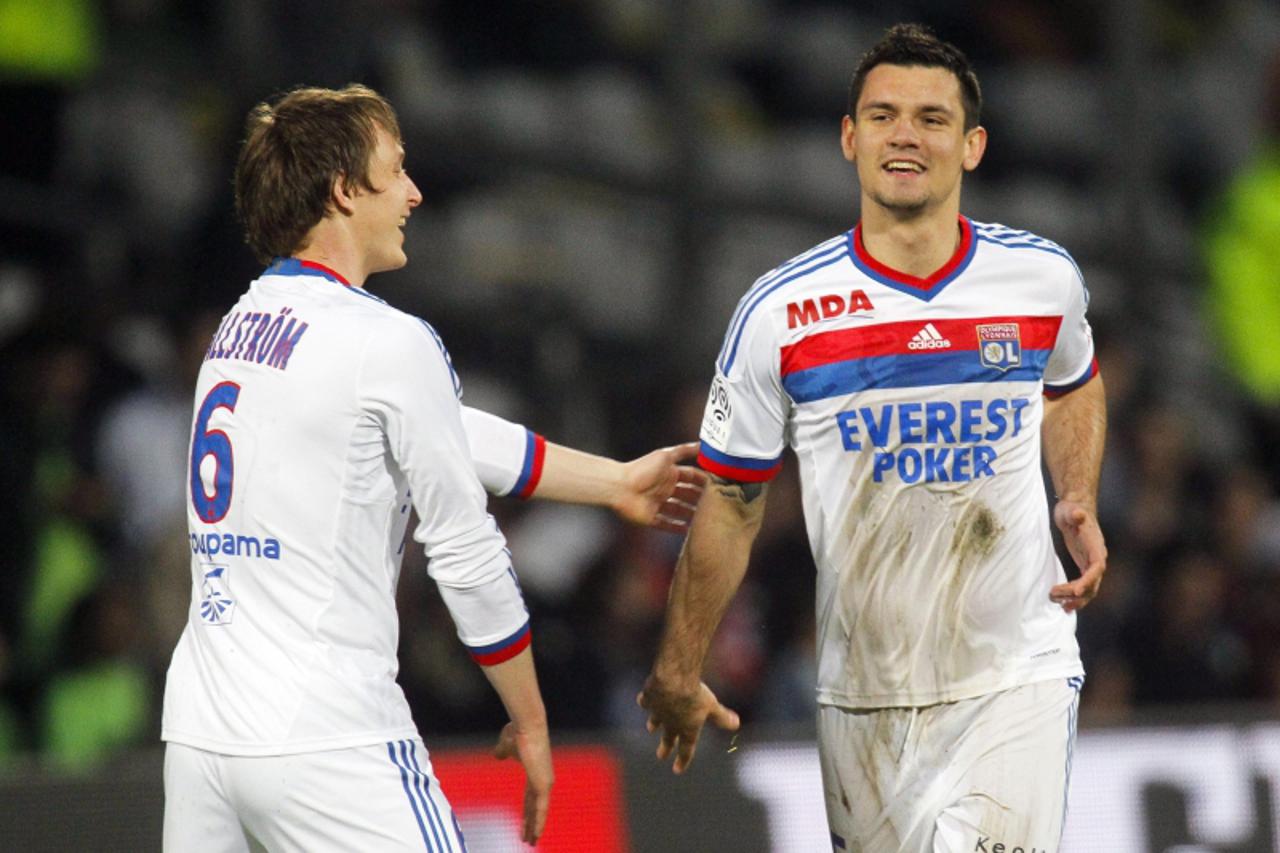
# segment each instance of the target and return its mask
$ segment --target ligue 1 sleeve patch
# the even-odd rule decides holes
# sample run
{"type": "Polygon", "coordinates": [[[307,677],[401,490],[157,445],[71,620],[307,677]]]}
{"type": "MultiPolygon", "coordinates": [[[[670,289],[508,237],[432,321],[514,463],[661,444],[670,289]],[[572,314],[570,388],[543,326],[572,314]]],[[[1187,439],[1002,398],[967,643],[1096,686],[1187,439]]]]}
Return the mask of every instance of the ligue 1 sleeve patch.
{"type": "Polygon", "coordinates": [[[215,566],[205,573],[201,589],[200,615],[203,622],[209,625],[224,625],[232,623],[236,602],[231,598],[228,583],[227,566],[215,566]]]}
{"type": "Polygon", "coordinates": [[[712,445],[722,448],[726,447],[731,431],[733,411],[727,382],[720,376],[716,376],[711,387],[702,425],[702,438],[712,445]]]}
{"type": "Polygon", "coordinates": [[[999,370],[1006,371],[1021,365],[1022,359],[1019,324],[1015,323],[978,324],[977,329],[980,359],[983,366],[999,370]]]}

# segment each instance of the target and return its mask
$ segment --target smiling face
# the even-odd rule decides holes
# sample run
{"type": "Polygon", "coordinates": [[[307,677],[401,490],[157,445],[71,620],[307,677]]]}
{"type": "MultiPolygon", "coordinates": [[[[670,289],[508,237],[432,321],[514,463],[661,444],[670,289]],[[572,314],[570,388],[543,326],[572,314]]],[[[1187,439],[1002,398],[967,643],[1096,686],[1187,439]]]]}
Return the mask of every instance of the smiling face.
{"type": "Polygon", "coordinates": [[[411,212],[422,200],[422,195],[404,168],[404,150],[400,143],[381,126],[376,124],[375,146],[370,155],[368,178],[373,189],[361,189],[350,200],[352,212],[351,227],[364,255],[365,275],[401,268],[408,262],[403,249],[404,235],[402,229],[411,212]]]}
{"type": "Polygon", "coordinates": [[[845,157],[856,165],[860,181],[863,217],[882,212],[901,220],[934,214],[957,216],[962,172],[976,168],[985,149],[986,131],[979,126],[966,131],[960,85],[955,75],[945,68],[880,64],[868,72],[853,115],[843,118],[841,143],[845,157]]]}

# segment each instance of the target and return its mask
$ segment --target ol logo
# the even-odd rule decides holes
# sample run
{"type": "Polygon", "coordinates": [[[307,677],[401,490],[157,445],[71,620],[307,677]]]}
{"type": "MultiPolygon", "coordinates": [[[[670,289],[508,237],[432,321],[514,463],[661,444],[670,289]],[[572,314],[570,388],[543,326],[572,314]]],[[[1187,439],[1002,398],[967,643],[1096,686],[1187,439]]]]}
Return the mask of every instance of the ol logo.
{"type": "Polygon", "coordinates": [[[983,366],[1004,371],[1021,365],[1021,350],[1019,325],[1014,322],[977,325],[978,347],[981,362],[983,366]]]}

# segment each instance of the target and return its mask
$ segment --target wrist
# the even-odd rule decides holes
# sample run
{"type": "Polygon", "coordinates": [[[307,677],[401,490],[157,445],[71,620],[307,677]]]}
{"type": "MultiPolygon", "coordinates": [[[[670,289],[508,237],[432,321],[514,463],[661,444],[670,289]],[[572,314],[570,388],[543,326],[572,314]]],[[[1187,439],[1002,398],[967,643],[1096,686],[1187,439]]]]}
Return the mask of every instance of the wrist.
{"type": "Polygon", "coordinates": [[[657,661],[648,679],[648,689],[675,696],[690,695],[697,692],[701,682],[700,675],[695,672],[689,672],[686,668],[667,665],[657,661]]]}
{"type": "Polygon", "coordinates": [[[544,709],[541,713],[537,714],[522,715],[519,719],[512,718],[512,722],[518,731],[527,734],[531,734],[549,731],[549,724],[544,709]]]}
{"type": "Polygon", "coordinates": [[[629,463],[608,459],[603,478],[603,487],[605,491],[605,505],[615,513],[624,514],[632,494],[629,484],[630,478],[630,472],[629,463]]]}

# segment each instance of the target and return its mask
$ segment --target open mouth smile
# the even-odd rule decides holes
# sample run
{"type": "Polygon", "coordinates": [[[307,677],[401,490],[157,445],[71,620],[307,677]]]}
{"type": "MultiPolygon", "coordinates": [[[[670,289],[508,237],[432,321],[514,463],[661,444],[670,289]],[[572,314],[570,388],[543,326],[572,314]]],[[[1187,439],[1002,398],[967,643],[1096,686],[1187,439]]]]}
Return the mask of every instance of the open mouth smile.
{"type": "Polygon", "coordinates": [[[881,167],[887,171],[894,174],[921,174],[926,170],[922,165],[913,161],[905,160],[889,160],[881,167]]]}

